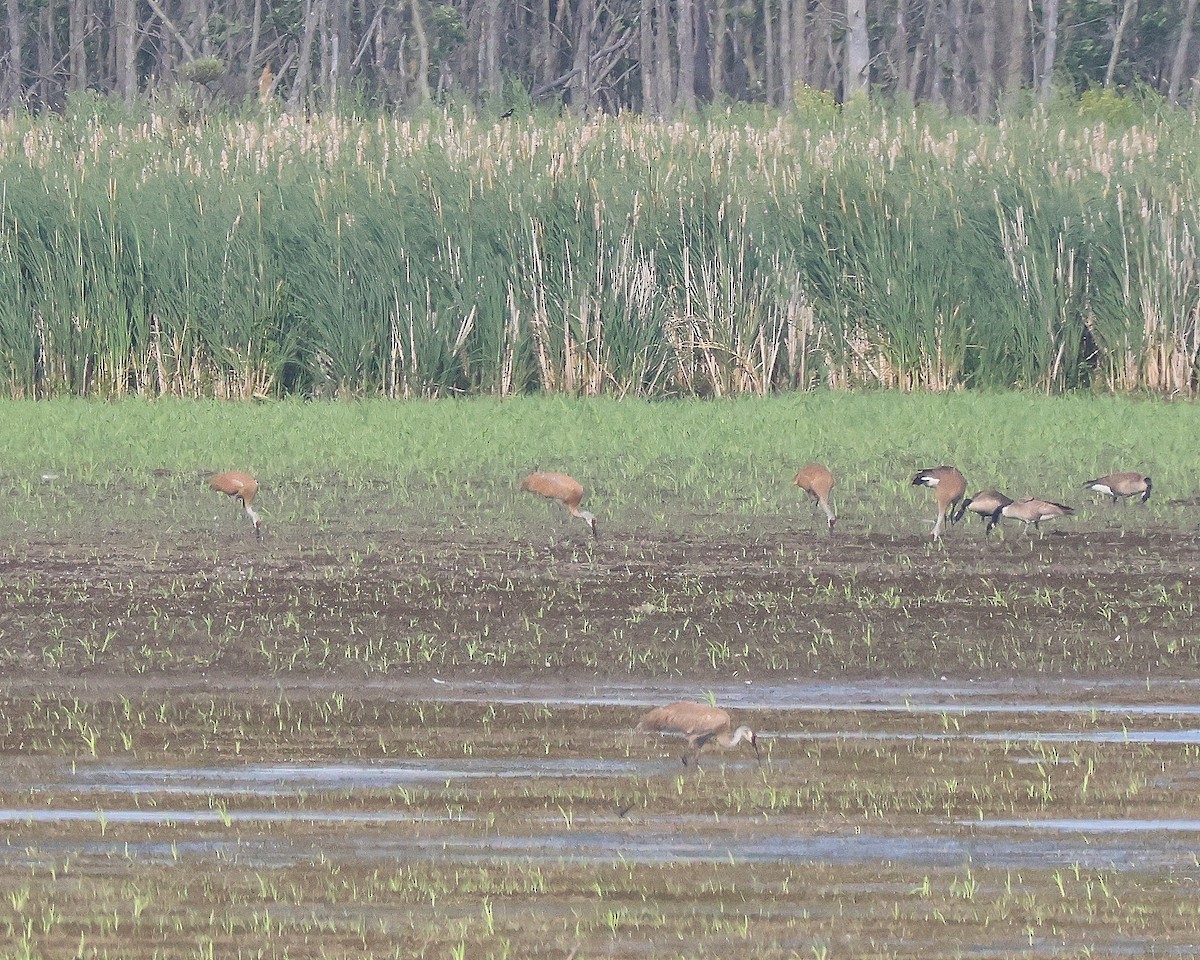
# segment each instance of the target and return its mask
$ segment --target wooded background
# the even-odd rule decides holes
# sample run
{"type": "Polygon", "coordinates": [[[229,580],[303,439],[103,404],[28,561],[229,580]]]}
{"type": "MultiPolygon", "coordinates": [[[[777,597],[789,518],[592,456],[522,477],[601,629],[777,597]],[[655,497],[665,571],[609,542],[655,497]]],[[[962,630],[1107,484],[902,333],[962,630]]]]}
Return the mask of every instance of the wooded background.
{"type": "Polygon", "coordinates": [[[786,105],[810,88],[845,99],[861,91],[987,117],[1017,103],[1100,87],[1152,90],[1174,102],[1191,96],[1200,58],[1191,38],[1197,0],[813,0],[288,0],[5,0],[0,108],[61,109],[72,94],[84,91],[126,99],[187,95],[218,103],[272,98],[294,109],[345,105],[416,107],[435,98],[466,97],[501,109],[561,101],[576,110],[634,110],[663,117],[712,100],[786,105]]]}

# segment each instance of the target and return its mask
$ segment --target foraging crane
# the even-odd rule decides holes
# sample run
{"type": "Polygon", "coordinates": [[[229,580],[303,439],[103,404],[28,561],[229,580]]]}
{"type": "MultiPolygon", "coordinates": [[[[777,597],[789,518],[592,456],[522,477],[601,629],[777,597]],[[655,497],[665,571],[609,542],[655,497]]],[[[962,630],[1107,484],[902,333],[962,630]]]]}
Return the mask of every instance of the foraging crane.
{"type": "Polygon", "coordinates": [[[554,472],[535,472],[530,474],[522,481],[520,489],[551,499],[557,500],[567,508],[571,515],[584,521],[590,528],[594,538],[598,539],[597,519],[589,512],[580,509],[579,505],[585,493],[584,487],[577,480],[566,474],[554,472]]]}
{"type": "Polygon", "coordinates": [[[832,532],[837,519],[829,500],[831,489],[834,483],[834,478],[832,474],[824,465],[814,462],[806,465],[799,470],[793,479],[794,484],[814,497],[827,518],[829,531],[832,532]]]}
{"type": "Polygon", "coordinates": [[[681,701],[652,709],[643,716],[636,727],[637,732],[645,734],[657,733],[682,736],[687,739],[689,751],[682,756],[682,763],[687,766],[690,756],[697,764],[702,748],[711,743],[726,749],[732,748],[745,739],[754,749],[756,756],[761,760],[755,732],[749,726],[740,726],[730,732],[732,725],[729,713],[723,709],[693,701],[681,701]]]}
{"type": "MultiPolygon", "coordinates": [[[[997,511],[1014,502],[998,490],[986,490],[963,500],[957,511],[951,519],[953,523],[957,523],[963,516],[967,510],[978,514],[986,523],[997,511]]],[[[986,533],[990,531],[993,524],[989,523],[986,533]]]]}
{"type": "Polygon", "coordinates": [[[253,476],[242,471],[228,471],[210,478],[209,485],[211,490],[231,497],[240,502],[247,516],[253,524],[256,537],[260,542],[263,537],[261,519],[251,505],[259,489],[259,484],[253,476]]]}
{"type": "Polygon", "coordinates": [[[994,512],[988,526],[988,532],[1000,521],[1001,517],[1021,521],[1027,526],[1032,523],[1035,528],[1040,530],[1040,522],[1064,516],[1071,516],[1074,511],[1072,507],[1037,498],[1027,498],[1003,506],[994,512]]]}
{"type": "Polygon", "coordinates": [[[913,485],[924,485],[934,489],[939,514],[930,535],[933,540],[940,539],[942,526],[947,515],[964,496],[966,489],[964,476],[953,466],[942,465],[934,468],[925,469],[917,473],[912,482],[913,485]]]}
{"type": "Polygon", "coordinates": [[[1128,498],[1142,493],[1139,503],[1145,503],[1151,495],[1152,479],[1139,472],[1131,471],[1121,471],[1086,482],[1083,487],[1111,496],[1114,504],[1121,498],[1128,498]]]}

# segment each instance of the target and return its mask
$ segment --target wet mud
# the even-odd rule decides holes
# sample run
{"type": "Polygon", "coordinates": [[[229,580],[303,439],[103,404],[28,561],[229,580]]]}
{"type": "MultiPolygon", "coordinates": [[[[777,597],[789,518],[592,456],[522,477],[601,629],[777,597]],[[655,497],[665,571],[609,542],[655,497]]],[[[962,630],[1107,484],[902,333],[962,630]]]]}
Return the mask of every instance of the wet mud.
{"type": "Polygon", "coordinates": [[[1200,950],[1200,915],[1186,907],[1200,875],[1200,805],[1195,801],[1200,743],[1197,542],[1175,531],[982,538],[960,526],[941,548],[901,531],[817,538],[802,527],[777,535],[752,526],[744,540],[640,533],[598,545],[565,536],[547,544],[340,530],[321,548],[275,529],[262,547],[223,531],[200,541],[107,531],[104,550],[29,539],[0,559],[4,672],[0,678],[0,934],[30,955],[165,957],[206,955],[371,956],[1068,956],[1189,955],[1200,950]],[[643,711],[677,699],[713,700],[758,731],[762,762],[747,748],[708,751],[685,767],[683,742],[635,735],[643,711]]]}

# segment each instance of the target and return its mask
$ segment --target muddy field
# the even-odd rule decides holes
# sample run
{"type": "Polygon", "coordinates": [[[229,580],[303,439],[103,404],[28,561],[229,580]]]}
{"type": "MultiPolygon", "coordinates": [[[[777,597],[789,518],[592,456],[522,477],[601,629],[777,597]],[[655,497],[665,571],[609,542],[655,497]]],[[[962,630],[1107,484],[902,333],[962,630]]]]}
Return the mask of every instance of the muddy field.
{"type": "MultiPolygon", "coordinates": [[[[161,523],[97,510],[65,527],[14,525],[0,564],[0,752],[0,956],[221,957],[683,957],[1186,956],[1200,953],[1200,861],[1197,539],[1190,506],[1094,509],[1041,534],[963,522],[932,546],[924,515],[825,532],[806,507],[785,518],[629,516],[607,523],[595,544],[582,526],[534,502],[512,521],[398,513],[395,502],[354,504],[319,526],[274,521],[258,545],[235,512],[161,523]],[[761,764],[748,748],[706,752],[699,767],[680,764],[683,744],[634,736],[636,720],[652,705],[683,699],[715,700],[760,732],[761,764]]],[[[151,517],[186,512],[152,505],[151,517]]]]}

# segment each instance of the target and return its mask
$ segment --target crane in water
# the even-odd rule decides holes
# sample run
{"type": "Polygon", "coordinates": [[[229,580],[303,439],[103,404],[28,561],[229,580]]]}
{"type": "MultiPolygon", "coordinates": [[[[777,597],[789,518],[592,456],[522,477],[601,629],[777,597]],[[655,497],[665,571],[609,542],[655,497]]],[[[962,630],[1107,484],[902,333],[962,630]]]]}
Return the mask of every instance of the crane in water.
{"type": "Polygon", "coordinates": [[[749,727],[743,725],[733,729],[730,714],[724,709],[692,701],[680,701],[652,709],[642,717],[636,728],[637,732],[645,734],[664,734],[685,737],[689,751],[682,756],[682,763],[687,766],[690,758],[697,763],[702,749],[710,743],[729,750],[743,741],[749,742],[761,762],[756,733],[749,727]]]}

